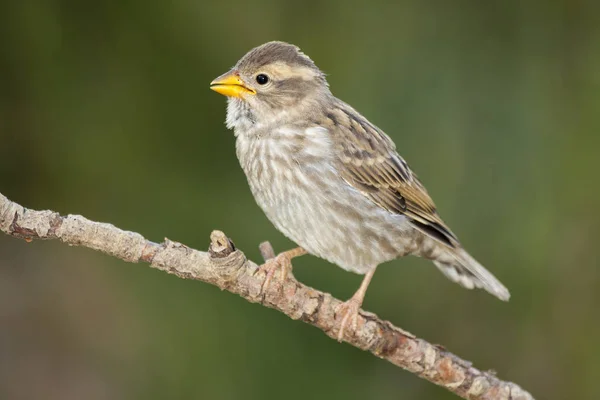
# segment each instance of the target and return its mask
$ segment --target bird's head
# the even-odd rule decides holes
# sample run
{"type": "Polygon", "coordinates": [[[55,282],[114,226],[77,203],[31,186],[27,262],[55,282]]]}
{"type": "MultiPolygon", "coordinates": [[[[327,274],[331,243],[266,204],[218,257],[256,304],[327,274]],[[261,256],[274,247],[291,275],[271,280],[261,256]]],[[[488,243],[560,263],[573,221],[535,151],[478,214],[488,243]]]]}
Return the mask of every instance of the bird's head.
{"type": "Polygon", "coordinates": [[[244,118],[260,122],[275,118],[282,113],[288,113],[305,107],[321,98],[325,98],[330,94],[324,73],[318,68],[310,58],[300,51],[298,47],[287,43],[274,41],[267,43],[253,49],[240,59],[232,69],[211,82],[211,89],[229,98],[228,125],[235,126],[234,119],[244,118]]]}

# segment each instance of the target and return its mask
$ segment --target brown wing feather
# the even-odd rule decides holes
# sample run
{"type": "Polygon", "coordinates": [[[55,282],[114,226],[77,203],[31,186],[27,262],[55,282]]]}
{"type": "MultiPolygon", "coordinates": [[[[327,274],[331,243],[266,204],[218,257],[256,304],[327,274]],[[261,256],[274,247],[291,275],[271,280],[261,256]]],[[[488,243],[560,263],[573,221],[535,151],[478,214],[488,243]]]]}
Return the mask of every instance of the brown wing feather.
{"type": "Polygon", "coordinates": [[[344,180],[357,189],[381,207],[393,213],[406,215],[418,229],[452,247],[458,244],[458,240],[437,214],[435,205],[422,184],[406,163],[396,151],[394,143],[385,133],[370,123],[348,105],[341,103],[335,110],[327,115],[334,142],[339,170],[344,180]]]}

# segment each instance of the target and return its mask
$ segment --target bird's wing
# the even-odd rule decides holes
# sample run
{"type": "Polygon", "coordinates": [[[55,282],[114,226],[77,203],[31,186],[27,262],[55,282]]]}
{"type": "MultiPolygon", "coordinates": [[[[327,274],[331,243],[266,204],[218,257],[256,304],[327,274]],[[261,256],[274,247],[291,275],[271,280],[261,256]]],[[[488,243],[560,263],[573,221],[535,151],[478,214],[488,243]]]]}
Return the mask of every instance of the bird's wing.
{"type": "Polygon", "coordinates": [[[415,227],[428,235],[449,246],[456,247],[459,241],[438,215],[433,201],[422,184],[401,156],[396,152],[394,143],[386,134],[363,117],[349,106],[343,104],[327,115],[329,129],[331,133],[338,170],[345,181],[381,207],[392,213],[406,215],[415,227]]]}

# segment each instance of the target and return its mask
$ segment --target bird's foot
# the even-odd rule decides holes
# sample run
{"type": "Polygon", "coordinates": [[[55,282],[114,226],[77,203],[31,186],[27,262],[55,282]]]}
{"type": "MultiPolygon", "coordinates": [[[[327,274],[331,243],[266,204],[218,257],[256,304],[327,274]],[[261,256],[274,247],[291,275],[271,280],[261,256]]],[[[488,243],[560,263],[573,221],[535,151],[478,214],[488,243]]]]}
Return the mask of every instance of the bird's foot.
{"type": "Polygon", "coordinates": [[[342,316],[338,332],[337,340],[340,342],[343,340],[346,328],[350,322],[353,332],[356,332],[357,328],[359,311],[362,304],[362,299],[357,298],[354,296],[337,307],[334,314],[342,316]]]}
{"type": "Polygon", "coordinates": [[[269,286],[271,282],[273,277],[279,268],[280,272],[281,283],[286,280],[289,273],[292,269],[292,266],[290,258],[286,257],[285,253],[281,253],[274,258],[267,260],[264,264],[260,266],[259,271],[263,271],[266,272],[266,276],[265,280],[263,284],[262,291],[266,290],[269,286]]]}
{"type": "Polygon", "coordinates": [[[259,271],[263,271],[266,273],[266,277],[262,287],[262,292],[264,292],[269,286],[274,276],[278,269],[281,271],[280,274],[281,282],[285,282],[292,270],[292,266],[291,259],[307,253],[303,248],[298,248],[284,252],[283,252],[272,258],[267,259],[264,264],[259,267],[259,271]]]}
{"type": "Polygon", "coordinates": [[[355,294],[350,299],[336,307],[335,314],[337,319],[338,315],[342,316],[337,338],[340,343],[344,337],[345,329],[350,321],[352,325],[353,332],[356,333],[358,325],[358,316],[360,308],[362,305],[368,287],[375,272],[376,268],[375,267],[366,273],[361,285],[355,294]]]}

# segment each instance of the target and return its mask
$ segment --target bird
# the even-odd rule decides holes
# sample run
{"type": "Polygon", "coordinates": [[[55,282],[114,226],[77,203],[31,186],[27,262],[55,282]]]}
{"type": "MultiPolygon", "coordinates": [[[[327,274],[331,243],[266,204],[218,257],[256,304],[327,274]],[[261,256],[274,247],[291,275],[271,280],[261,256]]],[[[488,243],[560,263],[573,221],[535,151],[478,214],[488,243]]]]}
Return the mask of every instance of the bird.
{"type": "Polygon", "coordinates": [[[439,216],[435,204],[422,183],[403,158],[399,155],[391,138],[352,107],[332,94],[324,72],[297,46],[282,41],[272,41],[252,49],[239,60],[232,69],[212,81],[209,88],[227,97],[226,127],[233,130],[236,141],[236,153],[255,200],[271,222],[278,230],[298,245],[295,249],[283,252],[261,266],[269,282],[276,270],[280,269],[282,279],[286,279],[293,258],[307,253],[324,259],[348,271],[364,275],[361,285],[351,298],[337,307],[335,320],[339,322],[337,337],[340,342],[344,339],[350,324],[356,334],[358,315],[376,268],[383,263],[409,254],[431,260],[446,277],[468,289],[480,288],[507,302],[510,296],[506,287],[464,249],[457,237],[439,216]]]}

